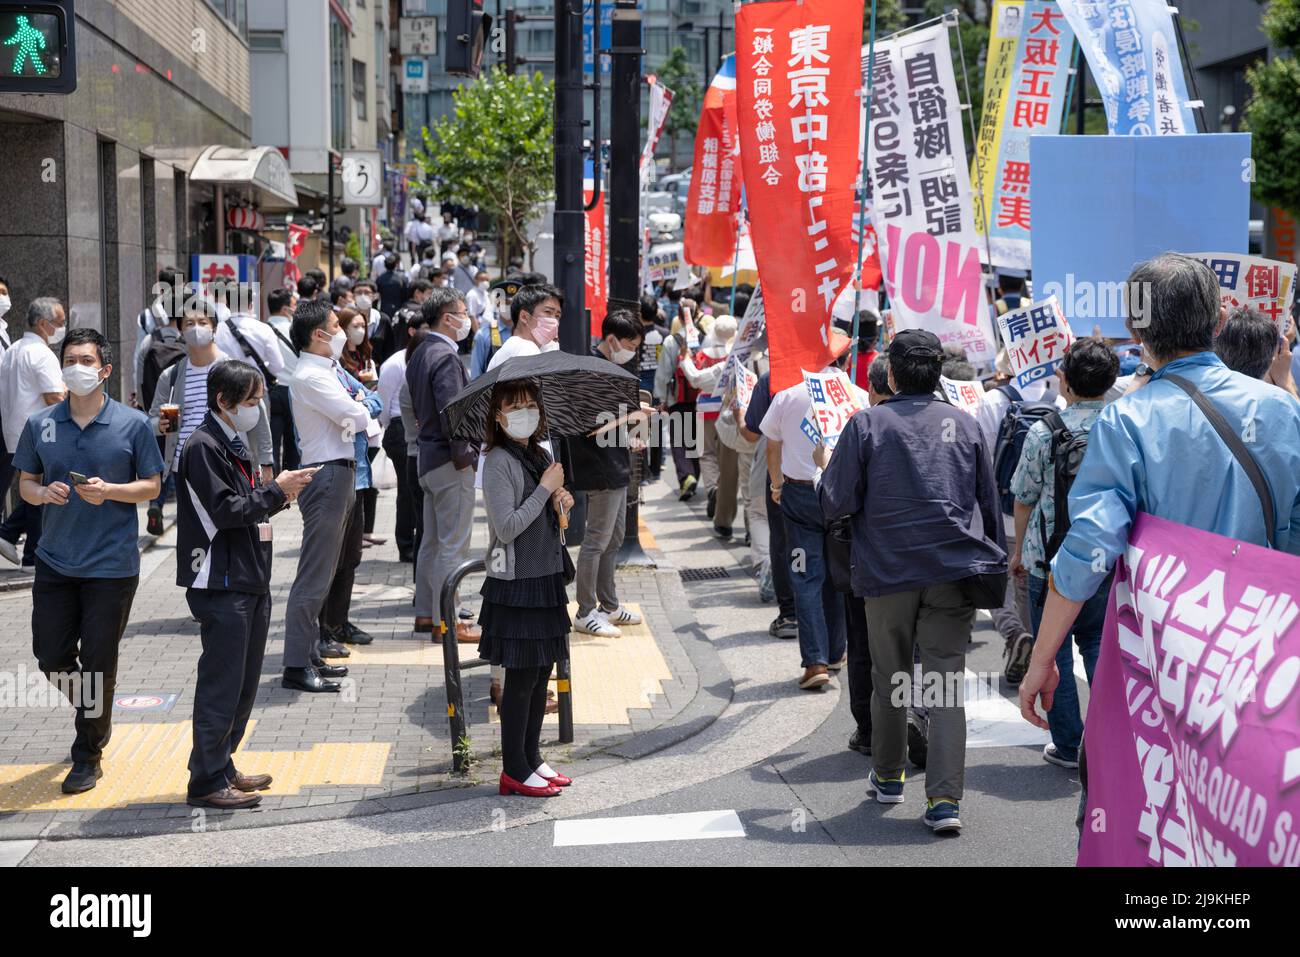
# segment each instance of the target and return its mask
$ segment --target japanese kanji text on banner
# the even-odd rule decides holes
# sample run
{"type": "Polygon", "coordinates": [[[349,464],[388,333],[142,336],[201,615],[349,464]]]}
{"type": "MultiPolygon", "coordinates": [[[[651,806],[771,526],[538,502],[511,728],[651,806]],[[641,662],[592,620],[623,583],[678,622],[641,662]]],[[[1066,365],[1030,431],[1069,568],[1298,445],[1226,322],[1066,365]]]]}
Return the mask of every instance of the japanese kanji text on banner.
{"type": "Polygon", "coordinates": [[[1280,332],[1285,333],[1287,320],[1294,300],[1298,268],[1296,264],[1231,253],[1190,253],[1192,257],[1205,262],[1215,274],[1221,289],[1221,301],[1230,309],[1240,306],[1248,306],[1259,310],[1278,324],[1280,332]]]}
{"type": "Polygon", "coordinates": [[[773,391],[801,383],[804,370],[819,371],[830,362],[829,329],[832,306],[853,274],[857,246],[851,229],[858,165],[860,58],[863,5],[861,0],[785,0],[742,6],[736,15],[739,130],[755,257],[763,286],[773,391]]]}
{"type": "Polygon", "coordinates": [[[1006,347],[1012,370],[1017,378],[1017,385],[1022,388],[1040,379],[1053,375],[1075,337],[1062,312],[1058,298],[1053,296],[1046,300],[1005,313],[997,318],[999,330],[1006,347]]]}
{"type": "Polygon", "coordinates": [[[936,334],[944,344],[961,345],[976,364],[991,365],[997,347],[985,302],[981,265],[981,242],[975,227],[970,178],[966,174],[961,105],[957,94],[947,27],[940,25],[876,44],[870,154],[874,220],[886,287],[891,299],[895,329],[924,328],[936,334]]]}
{"type": "Polygon", "coordinates": [[[693,173],[689,189],[683,237],[686,259],[691,264],[705,266],[730,265],[734,260],[742,182],[737,154],[736,125],[736,75],[735,56],[726,59],[706,92],[696,133],[693,173]]]}
{"type": "Polygon", "coordinates": [[[1300,866],[1300,610],[1294,598],[1300,565],[1296,557],[1139,513],[1133,524],[1126,554],[1117,567],[1090,696],[1084,739],[1087,756],[1088,788],[1078,863],[1085,866],[1300,866]]]}
{"type": "Polygon", "coordinates": [[[1176,135],[1197,133],[1197,125],[1189,101],[1170,5],[1164,0],[1058,0],[1058,4],[1077,36],[1102,95],[1111,135],[1176,135]]]}
{"type": "Polygon", "coordinates": [[[992,14],[983,111],[971,173],[976,189],[976,232],[987,234],[993,266],[1027,270],[1032,268],[1030,252],[1031,198],[1030,135],[1059,133],[1065,107],[1074,35],[1055,3],[1042,0],[998,0],[992,14]]]}

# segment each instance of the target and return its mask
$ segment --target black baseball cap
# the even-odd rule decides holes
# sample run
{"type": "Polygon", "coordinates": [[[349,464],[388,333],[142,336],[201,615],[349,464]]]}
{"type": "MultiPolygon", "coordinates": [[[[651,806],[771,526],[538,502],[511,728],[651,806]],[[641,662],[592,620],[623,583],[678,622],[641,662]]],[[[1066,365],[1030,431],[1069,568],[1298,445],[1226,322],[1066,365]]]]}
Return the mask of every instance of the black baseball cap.
{"type": "Polygon", "coordinates": [[[928,331],[919,329],[907,329],[897,333],[890,342],[888,353],[891,363],[898,362],[908,357],[931,358],[940,362],[943,357],[942,344],[936,335],[928,331]]]}

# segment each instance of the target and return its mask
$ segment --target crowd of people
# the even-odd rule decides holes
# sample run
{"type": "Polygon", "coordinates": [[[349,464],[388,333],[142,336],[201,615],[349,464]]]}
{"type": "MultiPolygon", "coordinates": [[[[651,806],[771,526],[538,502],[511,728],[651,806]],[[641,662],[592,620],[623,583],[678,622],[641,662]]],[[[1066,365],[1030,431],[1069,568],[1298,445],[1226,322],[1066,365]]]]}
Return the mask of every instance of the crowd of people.
{"type": "MultiPolygon", "coordinates": [[[[922,330],[903,330],[881,345],[885,322],[870,310],[832,330],[830,375],[841,375],[858,409],[833,446],[809,426],[811,399],[805,384],[772,390],[766,335],[746,342],[745,366],[757,377],[747,401],[717,384],[761,298],[752,287],[661,289],[605,316],[590,355],[637,375],[650,428],[626,444],[598,434],[551,440],[539,384],[512,378],[494,387],[485,433],[475,440],[450,432],[448,407],[469,383],[518,358],[554,350],[568,304],[543,275],[518,272],[492,286],[473,236],[446,218],[431,240],[410,229],[409,271],[389,242],[363,277],[350,259],[334,282],[315,269],[252,308],[234,287],[187,285],[178,270],[161,270],[156,299],[140,313],[133,403],[110,399],[113,346],[95,329],[71,329],[61,303],[40,297],[28,305],[23,336],[0,355],[0,407],[8,482],[17,476],[19,500],[0,526],[0,555],[33,568],[33,647],[42,671],[68,689],[93,672],[109,701],[139,573],[137,504],[148,503],[148,532],[161,534],[164,501],[177,499],[177,581],[201,630],[188,801],[219,809],[255,806],[271,778],[237,769],[232,758],[248,726],[269,632],[273,515],[293,505],[302,519],[302,545],[285,609],[281,685],[307,695],[341,691],[350,647],[374,640],[351,620],[351,595],[365,548],[375,543],[378,451],[393,468],[396,553],[413,568],[413,633],[454,635],[492,665],[491,696],[502,720],[502,793],[552,798],[571,782],[540,754],[541,722],[556,705],[547,683],[573,632],[614,640],[641,618],[619,600],[615,565],[637,485],[667,479],[683,502],[702,494],[714,536],[747,551],[760,599],[777,605],[770,636],[798,642],[798,688],[814,692],[844,672],[855,729],[847,746],[872,758],[868,787],[882,803],[902,802],[908,765],[926,770],[926,823],[936,831],[959,829],[965,759],[964,674],[977,609],[987,609],[1004,641],[1004,680],[1018,687],[1024,718],[1050,731],[1044,760],[1072,770],[1084,759],[1074,648],[1092,678],[1113,570],[1137,510],[1294,553],[1300,549],[1300,422],[1288,335],[1255,311],[1221,309],[1214,275],[1198,261],[1171,253],[1140,265],[1129,280],[1132,343],[1079,338],[1051,377],[1019,388],[1001,355],[974,415],[949,403],[939,381],[977,378],[965,354],[922,330]],[[478,501],[490,533],[487,569],[477,614],[457,597],[448,615],[441,605],[446,580],[466,560],[478,501]],[[1192,414],[1193,401],[1253,427],[1248,450],[1224,438],[1211,412],[1192,414]],[[585,514],[576,558],[564,546],[564,529],[575,506],[585,514]],[[1265,475],[1271,498],[1261,504],[1242,454],[1265,475]],[[918,692],[934,676],[956,692],[936,701],[918,692]],[[568,616],[568,585],[573,584],[578,613],[568,616]],[[436,266],[435,243],[452,256],[436,266]],[[1135,345],[1143,362],[1125,370],[1135,345]]],[[[95,787],[112,714],[68,692],[78,711],[66,794],[95,787]]],[[[1025,283],[1004,276],[990,309],[1016,309],[1025,283]]]]}

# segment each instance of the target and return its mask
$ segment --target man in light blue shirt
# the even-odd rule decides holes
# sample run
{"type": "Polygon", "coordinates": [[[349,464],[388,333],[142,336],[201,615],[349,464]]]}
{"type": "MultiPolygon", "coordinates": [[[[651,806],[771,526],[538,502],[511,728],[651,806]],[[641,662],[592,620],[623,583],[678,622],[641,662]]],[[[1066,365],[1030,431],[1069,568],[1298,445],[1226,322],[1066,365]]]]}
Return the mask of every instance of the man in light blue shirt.
{"type": "Polygon", "coordinates": [[[1090,434],[1089,447],[1070,494],[1071,529],[1051,566],[1048,595],[1029,669],[1019,691],[1022,716],[1043,729],[1048,722],[1034,710],[1037,702],[1050,711],[1059,676],[1053,660],[1081,607],[1104,580],[1127,545],[1131,526],[1138,511],[1261,546],[1269,546],[1262,502],[1243,467],[1190,396],[1169,379],[1175,375],[1193,384],[1221,413],[1246,446],[1267,481],[1273,504],[1276,548],[1300,555],[1300,403],[1277,387],[1229,370],[1212,350],[1215,330],[1225,316],[1215,275],[1200,261],[1169,252],[1137,266],[1128,281],[1126,325],[1140,343],[1154,372],[1148,385],[1104,408],[1090,434]]]}

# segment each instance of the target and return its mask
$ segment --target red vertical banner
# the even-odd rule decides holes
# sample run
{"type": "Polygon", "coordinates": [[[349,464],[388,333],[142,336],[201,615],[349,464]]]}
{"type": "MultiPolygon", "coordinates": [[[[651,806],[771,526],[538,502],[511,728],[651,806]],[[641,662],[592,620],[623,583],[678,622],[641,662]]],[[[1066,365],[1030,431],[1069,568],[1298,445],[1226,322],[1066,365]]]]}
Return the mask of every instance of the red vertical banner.
{"type": "MultiPolygon", "coordinates": [[[[585,262],[584,268],[585,304],[590,313],[591,335],[600,337],[600,329],[606,314],[608,297],[607,276],[607,239],[604,192],[594,207],[585,211],[584,230],[585,262]]],[[[591,203],[594,187],[592,180],[584,180],[584,208],[591,203]]]]}
{"type": "Polygon", "coordinates": [[[832,305],[852,279],[857,245],[852,225],[855,208],[855,179],[859,170],[862,0],[783,0],[743,5],[737,13],[737,91],[740,146],[754,250],[763,291],[774,391],[802,383],[804,371],[820,372],[829,362],[832,305]]]}
{"type": "Polygon", "coordinates": [[[686,211],[684,234],[684,253],[688,263],[703,266],[730,265],[734,259],[741,188],[741,181],[736,132],[736,89],[735,56],[728,56],[706,92],[696,133],[694,163],[686,211]]]}

